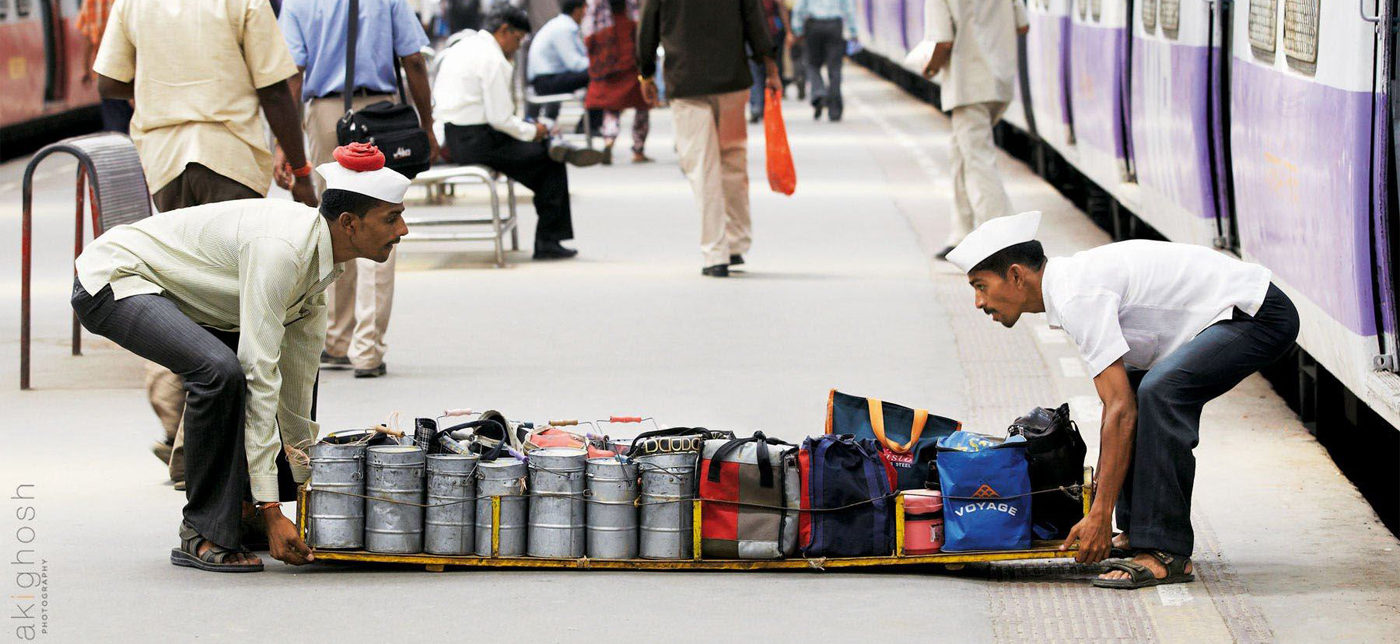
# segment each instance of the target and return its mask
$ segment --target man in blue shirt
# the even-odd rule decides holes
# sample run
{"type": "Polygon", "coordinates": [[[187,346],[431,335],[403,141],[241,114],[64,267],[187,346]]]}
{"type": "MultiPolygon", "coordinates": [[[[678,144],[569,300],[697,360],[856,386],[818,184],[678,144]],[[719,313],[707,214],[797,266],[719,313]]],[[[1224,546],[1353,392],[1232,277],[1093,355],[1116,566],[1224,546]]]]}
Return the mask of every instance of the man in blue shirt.
{"type": "Polygon", "coordinates": [[[857,38],[853,0],[798,0],[792,10],[790,41],[803,40],[806,56],[807,77],[811,86],[810,95],[815,119],[820,119],[824,107],[832,122],[841,120],[843,109],[841,69],[846,50],[846,41],[857,38]],[[829,81],[824,83],[821,72],[821,67],[826,67],[829,81]]]}
{"type": "MultiPolygon", "coordinates": [[[[432,102],[426,61],[419,51],[430,43],[412,7],[404,0],[359,0],[354,87],[345,88],[349,0],[284,0],[279,22],[295,63],[303,73],[290,79],[291,91],[305,102],[303,121],[312,166],[333,162],[337,122],[345,114],[343,92],[352,91],[352,107],[357,110],[374,103],[394,99],[397,89],[395,65],[401,62],[405,79],[423,130],[428,133],[432,158],[438,156],[438,144],[433,133],[432,102]]],[[[377,377],[386,374],[384,338],[392,305],[396,252],[384,263],[357,260],[346,264],[343,276],[328,289],[330,322],[322,363],[335,368],[355,367],[355,377],[377,377]]]]}
{"type": "MultiPolygon", "coordinates": [[[[527,78],[537,95],[568,94],[587,87],[589,82],[588,68],[589,62],[587,52],[579,31],[586,11],[586,0],[560,0],[561,13],[546,23],[534,36],[528,49],[527,78]]],[[[552,120],[557,118],[559,111],[559,103],[541,105],[527,104],[526,119],[536,119],[542,111],[545,118],[552,120]]]]}

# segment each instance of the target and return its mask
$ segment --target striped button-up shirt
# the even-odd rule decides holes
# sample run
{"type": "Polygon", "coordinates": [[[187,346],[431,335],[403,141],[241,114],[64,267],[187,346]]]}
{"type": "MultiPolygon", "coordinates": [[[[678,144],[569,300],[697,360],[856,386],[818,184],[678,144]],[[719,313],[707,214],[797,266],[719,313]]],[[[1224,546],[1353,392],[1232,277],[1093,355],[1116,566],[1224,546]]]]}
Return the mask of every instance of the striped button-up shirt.
{"type": "MultiPolygon", "coordinates": [[[[318,436],[319,426],[309,418],[318,363],[327,328],[325,289],[343,270],[334,263],[328,226],[316,210],[287,200],[251,199],[216,203],[168,212],[108,231],[91,244],[76,261],[78,280],[91,295],[110,285],[115,300],[140,294],[163,294],[195,322],[206,327],[240,333],[237,354],[248,381],[244,436],[252,493],[257,501],[278,501],[275,458],[282,445],[304,449],[318,436]]],[[[304,481],[310,470],[293,464],[294,479],[304,481]]]]}

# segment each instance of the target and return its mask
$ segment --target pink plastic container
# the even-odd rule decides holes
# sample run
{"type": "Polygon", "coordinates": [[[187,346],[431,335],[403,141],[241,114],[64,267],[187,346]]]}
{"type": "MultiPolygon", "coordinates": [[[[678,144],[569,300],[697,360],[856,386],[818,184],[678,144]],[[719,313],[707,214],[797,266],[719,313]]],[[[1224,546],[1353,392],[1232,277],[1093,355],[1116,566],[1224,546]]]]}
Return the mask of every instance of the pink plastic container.
{"type": "Polygon", "coordinates": [[[903,492],[904,500],[905,521],[904,536],[905,554],[910,555],[932,554],[940,551],[944,540],[944,533],[941,492],[935,490],[911,490],[903,492]]]}

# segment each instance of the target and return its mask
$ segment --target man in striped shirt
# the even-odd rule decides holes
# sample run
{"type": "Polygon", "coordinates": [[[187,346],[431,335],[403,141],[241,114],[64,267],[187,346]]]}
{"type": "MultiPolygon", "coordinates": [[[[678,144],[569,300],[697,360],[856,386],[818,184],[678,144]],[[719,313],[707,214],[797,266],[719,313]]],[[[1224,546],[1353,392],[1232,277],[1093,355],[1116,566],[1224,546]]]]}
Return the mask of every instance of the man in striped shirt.
{"type": "Polygon", "coordinates": [[[317,210],[291,201],[266,199],[234,200],[174,210],[110,230],[93,242],[78,259],[72,304],[84,327],[180,375],[188,393],[184,416],[187,488],[180,547],[172,551],[171,563],[215,572],[261,571],[263,564],[245,545],[244,523],[262,517],[271,556],[291,564],[310,562],[311,553],[277,503],[294,498],[294,482],[306,481],[310,468],[284,457],[288,449],[305,450],[317,439],[318,425],[311,419],[319,358],[327,327],[325,288],[340,275],[344,261],[361,258],[384,263],[407,228],[400,214],[409,179],[383,167],[384,156],[372,146],[355,144],[337,150],[336,162],[317,167],[327,185],[317,210]]]}

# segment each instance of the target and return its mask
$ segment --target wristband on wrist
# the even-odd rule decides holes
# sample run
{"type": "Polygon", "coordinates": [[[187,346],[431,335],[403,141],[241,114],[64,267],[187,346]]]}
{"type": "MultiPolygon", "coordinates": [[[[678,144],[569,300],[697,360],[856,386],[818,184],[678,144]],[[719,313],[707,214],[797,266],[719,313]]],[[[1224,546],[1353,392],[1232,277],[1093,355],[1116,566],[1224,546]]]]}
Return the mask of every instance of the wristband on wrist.
{"type": "Polygon", "coordinates": [[[639,82],[646,83],[653,82],[653,78],[645,76],[639,74],[638,77],[639,82]]]}
{"type": "Polygon", "coordinates": [[[281,502],[259,502],[255,504],[255,508],[259,511],[262,511],[271,508],[276,508],[280,510],[281,502]]]}
{"type": "Polygon", "coordinates": [[[299,168],[292,168],[289,163],[287,166],[288,170],[292,173],[294,177],[301,178],[310,176],[313,170],[313,166],[308,162],[299,168]]]}

